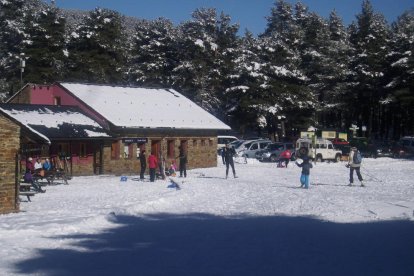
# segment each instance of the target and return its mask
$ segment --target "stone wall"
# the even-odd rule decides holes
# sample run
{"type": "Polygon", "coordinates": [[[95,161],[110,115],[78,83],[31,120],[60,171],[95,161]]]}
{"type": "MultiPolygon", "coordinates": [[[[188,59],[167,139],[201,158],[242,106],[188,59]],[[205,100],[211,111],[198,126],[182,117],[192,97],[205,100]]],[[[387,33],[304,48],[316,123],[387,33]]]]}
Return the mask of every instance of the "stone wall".
{"type": "Polygon", "coordinates": [[[0,114],[0,212],[1,214],[18,211],[19,207],[16,201],[15,164],[15,158],[20,146],[20,127],[14,122],[0,114]]]}
{"type": "MultiPolygon", "coordinates": [[[[148,141],[145,145],[147,159],[151,151],[151,141],[154,140],[161,141],[161,150],[163,155],[166,159],[166,168],[171,164],[172,158],[167,157],[167,140],[174,140],[174,157],[177,157],[179,153],[179,147],[182,140],[187,141],[187,154],[188,160],[187,169],[213,167],[217,166],[217,137],[170,137],[166,138],[156,137],[148,137],[148,141]]],[[[140,163],[137,157],[137,146],[135,143],[133,146],[132,158],[124,159],[126,158],[112,159],[111,156],[111,146],[107,144],[104,148],[103,159],[103,174],[128,175],[135,175],[139,174],[140,168],[140,163]]],[[[178,168],[179,163],[178,159],[174,159],[178,168]]],[[[124,146],[121,142],[120,147],[124,146]]]]}

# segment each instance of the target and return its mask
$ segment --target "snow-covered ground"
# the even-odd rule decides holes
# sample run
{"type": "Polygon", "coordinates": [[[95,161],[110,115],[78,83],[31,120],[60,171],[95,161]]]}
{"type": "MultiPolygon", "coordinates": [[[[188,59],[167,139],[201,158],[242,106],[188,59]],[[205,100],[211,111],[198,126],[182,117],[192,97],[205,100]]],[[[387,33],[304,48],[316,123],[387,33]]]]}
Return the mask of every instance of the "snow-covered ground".
{"type": "Polygon", "coordinates": [[[225,169],[220,160],[217,168],[189,170],[187,178],[175,178],[182,189],[169,188],[169,181],[145,182],[133,181],[130,175],[127,182],[121,182],[119,176],[74,177],[68,185],[46,186],[47,192],[33,197],[30,203],[22,196],[21,213],[0,215],[0,275],[414,275],[414,160],[364,159],[362,173],[368,187],[348,186],[348,172],[343,163],[317,163],[311,171],[311,185],[309,190],[299,188],[300,169],[291,162],[288,168],[276,168],[276,164],[256,162],[250,159],[248,164],[236,163],[237,178],[224,179],[225,169]]]}

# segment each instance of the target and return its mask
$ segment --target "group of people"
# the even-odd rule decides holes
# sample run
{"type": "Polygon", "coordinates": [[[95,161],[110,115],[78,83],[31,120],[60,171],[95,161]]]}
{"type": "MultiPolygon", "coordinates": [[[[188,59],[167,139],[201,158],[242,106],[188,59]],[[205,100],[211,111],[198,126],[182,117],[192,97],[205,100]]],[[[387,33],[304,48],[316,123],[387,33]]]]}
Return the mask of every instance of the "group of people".
{"type": "MultiPolygon", "coordinates": [[[[363,187],[365,186],[363,180],[363,178],[360,171],[362,159],[362,155],[361,154],[356,147],[351,147],[351,150],[349,154],[348,162],[345,166],[350,169],[349,178],[349,182],[348,186],[353,186],[354,180],[354,170],[360,182],[360,186],[363,187]]],[[[307,156],[303,158],[303,162],[301,163],[296,162],[297,165],[302,168],[301,177],[300,176],[301,187],[308,189],[309,185],[309,181],[310,169],[314,166],[309,162],[309,158],[307,156]]]]}
{"type": "Polygon", "coordinates": [[[27,183],[31,183],[34,189],[38,192],[44,193],[45,192],[37,182],[34,178],[36,176],[40,177],[44,177],[47,172],[52,170],[52,165],[49,159],[47,158],[46,158],[43,163],[40,158],[35,159],[37,160],[33,164],[33,159],[32,157],[28,157],[26,161],[26,168],[24,176],[24,181],[27,183]]]}
{"type": "MultiPolygon", "coordinates": [[[[165,159],[160,152],[158,158],[153,150],[147,158],[146,157],[145,150],[142,150],[139,155],[140,165],[141,165],[140,172],[140,181],[145,179],[144,175],[147,167],[147,160],[148,162],[149,174],[150,178],[150,182],[154,182],[157,176],[156,171],[157,167],[159,170],[159,174],[160,178],[165,179],[167,175],[170,176],[175,176],[176,172],[176,165],[175,160],[172,160],[170,165],[167,170],[165,163],[165,159]]],[[[186,169],[187,163],[187,155],[185,151],[182,147],[179,147],[180,150],[179,155],[174,159],[179,159],[179,177],[187,177],[187,173],[186,169]]]]}
{"type": "MultiPolygon", "coordinates": [[[[364,187],[363,179],[360,172],[361,162],[361,154],[356,147],[352,147],[349,155],[348,162],[346,166],[350,169],[349,180],[349,186],[352,186],[354,182],[353,176],[355,171],[362,187],[364,187]]],[[[237,154],[233,148],[228,142],[224,148],[223,148],[221,153],[223,162],[226,166],[226,180],[228,177],[229,167],[233,168],[232,169],[233,175],[236,179],[236,175],[233,158],[237,154]]],[[[302,164],[296,161],[295,164],[302,169],[300,178],[301,188],[309,189],[309,183],[310,171],[313,166],[308,156],[304,156],[302,164]]],[[[284,167],[287,168],[291,157],[291,153],[289,149],[287,149],[280,154],[279,159],[278,167],[284,167]],[[282,163],[286,164],[283,166],[282,163]]]]}

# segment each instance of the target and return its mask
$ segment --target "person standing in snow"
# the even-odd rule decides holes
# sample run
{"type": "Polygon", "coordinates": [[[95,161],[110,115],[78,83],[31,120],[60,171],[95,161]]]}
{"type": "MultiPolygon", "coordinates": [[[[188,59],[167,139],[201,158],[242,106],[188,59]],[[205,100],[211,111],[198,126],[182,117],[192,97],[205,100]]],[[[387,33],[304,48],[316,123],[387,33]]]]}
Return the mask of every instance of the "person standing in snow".
{"type": "Polygon", "coordinates": [[[350,152],[347,166],[350,170],[350,176],[349,174],[350,179],[349,182],[351,182],[347,185],[352,186],[353,184],[353,177],[354,171],[355,169],[358,179],[360,182],[361,187],[362,187],[366,186],[364,185],[362,176],[360,172],[361,163],[362,159],[361,154],[357,149],[356,147],[352,147],[350,152]]]}
{"type": "Polygon", "coordinates": [[[148,158],[148,163],[150,175],[150,182],[154,182],[155,181],[156,169],[158,165],[157,157],[156,157],[154,152],[152,150],[151,153],[148,158]]]}
{"type": "Polygon", "coordinates": [[[282,167],[282,162],[286,163],[285,164],[285,168],[287,168],[291,157],[291,153],[289,149],[287,149],[281,153],[279,157],[279,162],[278,167],[282,167]]]}
{"type": "Polygon", "coordinates": [[[140,153],[139,157],[140,163],[140,180],[144,180],[144,176],[147,164],[146,161],[145,150],[142,150],[140,153]]]}
{"type": "Polygon", "coordinates": [[[224,158],[226,166],[226,179],[228,176],[229,166],[231,166],[234,177],[235,178],[237,178],[235,170],[233,157],[234,157],[236,153],[233,147],[228,143],[227,143],[225,148],[223,149],[222,153],[222,157],[224,158]]]}
{"type": "Polygon", "coordinates": [[[302,163],[295,162],[297,166],[302,168],[301,177],[300,176],[301,187],[300,185],[301,189],[303,187],[307,189],[309,188],[309,183],[310,169],[314,167],[313,166],[309,161],[309,159],[308,157],[304,157],[302,163]]]}
{"type": "Polygon", "coordinates": [[[181,146],[179,147],[180,151],[179,156],[176,158],[179,158],[179,165],[180,177],[185,177],[187,176],[186,172],[187,156],[183,148],[181,146]]]}

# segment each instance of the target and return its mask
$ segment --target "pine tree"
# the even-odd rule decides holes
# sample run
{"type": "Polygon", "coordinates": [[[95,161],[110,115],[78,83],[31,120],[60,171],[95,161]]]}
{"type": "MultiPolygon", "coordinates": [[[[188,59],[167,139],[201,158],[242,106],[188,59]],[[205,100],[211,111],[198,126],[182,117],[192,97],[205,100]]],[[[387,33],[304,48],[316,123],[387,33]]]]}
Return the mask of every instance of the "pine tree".
{"type": "Polygon", "coordinates": [[[24,29],[24,18],[26,13],[24,12],[26,9],[24,0],[16,0],[12,1],[0,1],[0,83],[0,87],[11,94],[21,87],[20,80],[20,59],[21,61],[26,35],[24,29]]]}
{"type": "Polygon", "coordinates": [[[344,114],[349,112],[348,106],[344,104],[346,93],[348,95],[350,83],[347,81],[351,78],[351,73],[349,69],[350,58],[353,54],[353,49],[349,41],[349,36],[341,18],[337,15],[336,11],[331,11],[328,22],[329,35],[325,62],[326,62],[325,66],[329,71],[325,71],[324,86],[325,84],[324,97],[324,108],[322,112],[323,117],[319,119],[327,127],[344,130],[351,124],[346,122],[344,114]]]}
{"type": "Polygon", "coordinates": [[[26,43],[24,50],[27,59],[26,64],[25,80],[28,82],[39,83],[51,83],[54,81],[60,80],[64,73],[65,54],[66,50],[65,39],[65,19],[58,15],[59,10],[53,6],[51,7],[48,6],[34,13],[30,13],[26,18],[25,23],[25,28],[30,42],[26,43]]]}
{"type": "Polygon", "coordinates": [[[177,58],[179,62],[174,70],[174,85],[180,88],[180,90],[207,110],[216,114],[220,108],[220,99],[221,95],[216,94],[222,89],[223,76],[221,74],[221,69],[224,65],[229,66],[228,59],[225,62],[225,55],[230,54],[229,45],[233,45],[235,37],[238,27],[229,25],[229,18],[223,15],[218,19],[215,9],[198,9],[192,14],[193,20],[185,22],[180,27],[180,36],[177,47],[179,50],[177,58]],[[228,37],[224,39],[226,32],[228,37]]]}
{"type": "Polygon", "coordinates": [[[100,83],[121,84],[125,82],[123,77],[126,47],[125,43],[126,39],[123,31],[120,13],[106,9],[97,8],[89,14],[71,35],[68,47],[69,55],[69,61],[67,65],[69,71],[65,79],[72,81],[85,81],[95,83],[100,83]]]}
{"type": "Polygon", "coordinates": [[[282,0],[278,0],[272,9],[272,13],[268,20],[267,28],[261,36],[261,58],[264,64],[262,67],[262,72],[266,77],[267,82],[261,85],[264,89],[257,99],[261,101],[262,109],[266,110],[266,113],[262,115],[262,122],[266,120],[267,128],[273,131],[277,128],[278,136],[293,135],[285,131],[304,127],[309,125],[312,121],[315,104],[314,92],[305,86],[307,78],[300,66],[302,61],[300,51],[301,42],[304,32],[303,27],[298,22],[303,22],[303,18],[297,22],[294,15],[291,5],[282,0]]]}
{"type": "Polygon", "coordinates": [[[387,97],[383,99],[382,103],[385,110],[390,114],[386,114],[383,125],[382,131],[387,136],[391,136],[388,132],[392,133],[392,138],[396,139],[401,136],[413,133],[414,129],[414,60],[414,10],[403,13],[392,25],[392,38],[390,42],[391,53],[389,56],[390,69],[388,73],[389,81],[387,85],[388,93],[387,97]],[[393,125],[392,131],[389,125],[393,125]]]}
{"type": "Polygon", "coordinates": [[[174,27],[171,21],[161,18],[153,21],[144,21],[136,26],[131,49],[130,65],[128,75],[130,83],[151,86],[172,86],[171,72],[178,61],[176,59],[175,39],[177,36],[177,31],[174,27]]]}
{"type": "Polygon", "coordinates": [[[233,71],[228,76],[227,87],[224,91],[223,108],[226,114],[226,122],[233,126],[237,130],[244,135],[248,129],[257,129],[258,125],[258,120],[261,114],[258,114],[255,101],[256,97],[255,95],[260,93],[263,89],[259,85],[266,82],[265,77],[261,71],[262,61],[259,56],[261,50],[258,42],[251,32],[246,31],[245,35],[241,40],[236,50],[235,54],[233,71]]]}
{"type": "Polygon", "coordinates": [[[357,22],[355,26],[351,28],[350,39],[355,49],[355,55],[351,63],[354,76],[353,81],[356,85],[352,88],[355,92],[349,100],[349,103],[355,114],[353,119],[358,126],[366,125],[368,137],[373,132],[377,132],[379,128],[378,116],[380,101],[383,98],[385,81],[384,74],[386,70],[386,57],[388,53],[389,31],[386,21],[382,15],[374,13],[372,6],[369,0],[364,0],[362,6],[362,11],[357,17],[357,22]]]}

